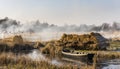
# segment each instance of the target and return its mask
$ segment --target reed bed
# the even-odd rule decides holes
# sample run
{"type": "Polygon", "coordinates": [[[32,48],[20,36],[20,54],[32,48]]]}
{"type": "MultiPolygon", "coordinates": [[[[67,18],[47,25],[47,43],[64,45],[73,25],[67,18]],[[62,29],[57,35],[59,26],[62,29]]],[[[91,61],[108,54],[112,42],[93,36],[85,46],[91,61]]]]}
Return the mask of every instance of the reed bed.
{"type": "Polygon", "coordinates": [[[97,55],[99,59],[100,58],[109,58],[107,59],[111,58],[113,59],[116,58],[120,58],[120,52],[118,51],[119,52],[115,51],[98,51],[97,55]]]}
{"type": "Polygon", "coordinates": [[[64,66],[59,66],[48,63],[50,62],[44,61],[34,61],[26,57],[22,57],[22,56],[16,59],[14,54],[10,53],[12,54],[1,53],[0,56],[0,61],[1,59],[0,64],[0,69],[78,69],[78,68],[71,65],[67,65],[65,66],[63,65],[64,66]]]}

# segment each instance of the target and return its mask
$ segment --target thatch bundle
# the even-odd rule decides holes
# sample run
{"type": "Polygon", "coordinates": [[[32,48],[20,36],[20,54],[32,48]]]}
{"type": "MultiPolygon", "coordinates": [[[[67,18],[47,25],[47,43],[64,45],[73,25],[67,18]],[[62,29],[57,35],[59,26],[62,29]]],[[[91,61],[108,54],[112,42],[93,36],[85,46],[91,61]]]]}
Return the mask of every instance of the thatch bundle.
{"type": "Polygon", "coordinates": [[[61,46],[65,47],[69,47],[77,49],[83,49],[87,50],[85,49],[90,50],[97,50],[106,49],[107,46],[109,46],[108,40],[103,37],[103,36],[98,33],[95,33],[91,32],[93,33],[80,35],[74,34],[63,34],[62,38],[61,38],[57,44],[59,44],[61,46]]]}
{"type": "Polygon", "coordinates": [[[20,36],[17,35],[13,37],[13,43],[16,44],[23,44],[23,38],[20,36]]]}
{"type": "Polygon", "coordinates": [[[26,43],[24,42],[22,36],[20,35],[14,35],[16,36],[6,38],[1,41],[0,46],[0,52],[3,51],[11,51],[16,53],[17,52],[28,51],[34,49],[34,46],[30,45],[32,44],[26,43]]]}
{"type": "Polygon", "coordinates": [[[4,38],[2,41],[2,43],[7,44],[9,46],[15,46],[13,45],[18,44],[22,45],[23,43],[23,39],[21,35],[16,35],[12,37],[4,38]]]}
{"type": "Polygon", "coordinates": [[[38,49],[36,48],[44,47],[44,45],[40,42],[39,41],[35,43],[34,48],[35,48],[38,49]]]}

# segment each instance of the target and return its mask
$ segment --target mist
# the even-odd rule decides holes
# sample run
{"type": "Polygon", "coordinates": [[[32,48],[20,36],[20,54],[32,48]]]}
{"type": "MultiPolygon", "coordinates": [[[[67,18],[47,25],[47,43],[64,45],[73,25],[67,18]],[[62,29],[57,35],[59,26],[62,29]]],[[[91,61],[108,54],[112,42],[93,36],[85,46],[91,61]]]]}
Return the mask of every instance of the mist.
{"type": "MultiPolygon", "coordinates": [[[[5,19],[0,19],[0,32],[2,37],[3,37],[2,34],[7,34],[7,35],[11,34],[15,34],[28,33],[32,33],[30,34],[35,33],[40,33],[39,36],[42,36],[38,38],[38,37],[33,37],[36,35],[33,36],[32,41],[33,39],[34,38],[36,41],[36,38],[44,40],[42,39],[52,39],[60,37],[63,33],[74,33],[78,32],[76,33],[89,32],[109,32],[120,31],[120,23],[114,22],[112,22],[114,23],[110,25],[109,23],[104,23],[98,26],[94,25],[89,25],[85,24],[75,25],[76,24],[72,25],[68,25],[66,24],[62,26],[60,26],[53,24],[46,23],[42,23],[38,20],[26,23],[21,23],[21,22],[16,20],[10,19],[7,17],[3,18],[5,19]],[[42,37],[43,35],[45,37],[42,37]]],[[[26,37],[25,34],[24,37],[26,37]]]]}

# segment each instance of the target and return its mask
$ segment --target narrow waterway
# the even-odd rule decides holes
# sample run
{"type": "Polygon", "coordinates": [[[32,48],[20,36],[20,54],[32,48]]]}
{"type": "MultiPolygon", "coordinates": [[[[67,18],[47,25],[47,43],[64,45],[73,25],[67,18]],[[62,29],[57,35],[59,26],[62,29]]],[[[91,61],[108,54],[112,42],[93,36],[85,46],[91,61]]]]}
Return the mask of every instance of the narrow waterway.
{"type": "MultiPolygon", "coordinates": [[[[86,57],[80,58],[71,58],[64,56],[60,58],[56,58],[50,59],[52,58],[47,57],[44,55],[38,50],[33,50],[31,53],[27,54],[27,58],[28,57],[35,61],[39,61],[43,60],[48,62],[52,64],[60,66],[60,65],[69,64],[81,66],[90,65],[92,66],[94,63],[94,62],[90,64],[87,63],[89,62],[86,57]]],[[[111,59],[107,60],[102,60],[104,61],[100,60],[99,64],[98,62],[96,66],[97,68],[106,69],[119,69],[120,67],[120,59],[111,59]]]]}
{"type": "MultiPolygon", "coordinates": [[[[25,57],[32,60],[33,61],[45,61],[51,64],[59,66],[70,64],[72,65],[76,65],[80,67],[83,66],[89,65],[90,66],[94,66],[94,64],[94,62],[90,63],[87,62],[89,62],[86,57],[82,57],[78,58],[70,57],[63,56],[59,58],[58,57],[56,58],[49,58],[51,57],[44,55],[46,54],[42,54],[39,50],[34,49],[36,50],[32,50],[30,53],[24,54],[25,53],[20,54],[15,55],[17,54],[15,54],[14,58],[17,59],[23,57],[25,57]]],[[[103,57],[102,59],[104,60],[100,60],[100,63],[99,60],[97,61],[99,62],[95,63],[96,64],[96,68],[101,69],[119,69],[120,67],[120,59],[110,59],[106,60],[108,59],[105,60],[103,57]]],[[[10,57],[10,54],[9,56],[10,53],[5,53],[9,55],[7,56],[10,57]]],[[[98,60],[100,58],[97,58],[98,60]]]]}

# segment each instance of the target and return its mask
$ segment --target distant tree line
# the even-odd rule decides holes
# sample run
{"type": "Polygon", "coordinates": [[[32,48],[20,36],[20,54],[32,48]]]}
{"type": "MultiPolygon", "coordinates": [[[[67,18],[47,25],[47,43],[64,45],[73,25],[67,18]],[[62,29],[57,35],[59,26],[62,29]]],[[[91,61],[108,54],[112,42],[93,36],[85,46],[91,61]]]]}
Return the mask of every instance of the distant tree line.
{"type": "Polygon", "coordinates": [[[90,25],[84,24],[76,25],[72,24],[74,25],[66,25],[68,24],[61,26],[60,26],[53,24],[49,24],[46,22],[42,23],[38,20],[33,22],[23,23],[22,23],[19,21],[14,20],[10,19],[7,17],[3,19],[0,19],[0,30],[1,28],[0,32],[5,32],[3,31],[10,32],[89,32],[93,31],[95,32],[99,32],[104,31],[102,32],[113,31],[120,31],[120,23],[116,22],[113,22],[113,24],[105,23],[102,24],[98,26],[94,25],[90,25]]]}

